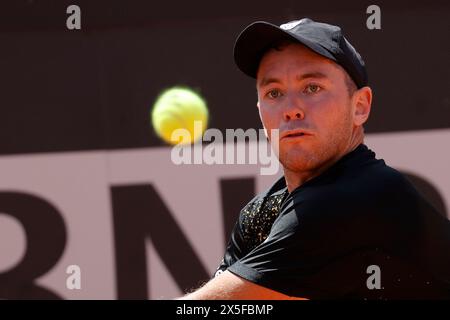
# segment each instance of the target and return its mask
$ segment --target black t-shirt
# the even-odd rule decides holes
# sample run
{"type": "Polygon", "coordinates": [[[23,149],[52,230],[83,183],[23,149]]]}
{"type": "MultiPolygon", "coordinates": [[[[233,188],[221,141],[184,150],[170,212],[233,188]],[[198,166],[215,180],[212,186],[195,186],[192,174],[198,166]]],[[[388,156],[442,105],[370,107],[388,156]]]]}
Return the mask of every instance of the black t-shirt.
{"type": "Polygon", "coordinates": [[[234,228],[223,259],[216,273],[226,270],[254,283],[287,295],[312,299],[409,299],[450,298],[450,221],[436,211],[398,171],[386,165],[382,159],[376,159],[373,151],[361,143],[357,148],[343,157],[319,176],[315,177],[288,193],[284,178],[279,179],[270,189],[254,198],[241,210],[239,219],[234,228]]]}

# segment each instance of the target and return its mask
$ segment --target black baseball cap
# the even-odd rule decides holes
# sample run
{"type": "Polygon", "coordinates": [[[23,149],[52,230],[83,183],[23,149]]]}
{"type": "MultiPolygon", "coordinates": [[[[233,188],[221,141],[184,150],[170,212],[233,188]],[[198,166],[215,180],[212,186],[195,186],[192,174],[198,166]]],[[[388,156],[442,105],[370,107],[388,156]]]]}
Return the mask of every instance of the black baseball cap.
{"type": "Polygon", "coordinates": [[[338,64],[343,67],[359,88],[366,86],[368,83],[367,73],[364,62],[360,55],[348,41],[344,36],[340,27],[324,23],[314,21],[308,18],[288,22],[279,26],[263,21],[258,21],[251,24],[242,31],[235,42],[234,51],[234,56],[235,62],[240,70],[251,77],[256,78],[257,72],[261,58],[268,49],[277,42],[281,40],[288,40],[300,43],[304,45],[316,53],[334,61],[338,64]]]}

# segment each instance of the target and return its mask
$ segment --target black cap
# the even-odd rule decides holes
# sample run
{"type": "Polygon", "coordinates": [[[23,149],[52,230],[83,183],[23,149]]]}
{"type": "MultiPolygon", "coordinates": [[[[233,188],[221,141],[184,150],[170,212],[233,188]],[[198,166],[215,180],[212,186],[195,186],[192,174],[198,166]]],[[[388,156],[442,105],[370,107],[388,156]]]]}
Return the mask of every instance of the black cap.
{"type": "Polygon", "coordinates": [[[251,77],[256,78],[258,67],[263,54],[275,43],[281,40],[289,40],[300,43],[304,45],[316,53],[332,60],[343,67],[359,88],[366,86],[368,82],[366,69],[364,62],[359,54],[344,36],[340,27],[324,23],[316,22],[308,18],[289,22],[278,27],[277,25],[262,21],[255,22],[246,27],[237,38],[234,48],[234,58],[237,65],[241,71],[251,77]]]}

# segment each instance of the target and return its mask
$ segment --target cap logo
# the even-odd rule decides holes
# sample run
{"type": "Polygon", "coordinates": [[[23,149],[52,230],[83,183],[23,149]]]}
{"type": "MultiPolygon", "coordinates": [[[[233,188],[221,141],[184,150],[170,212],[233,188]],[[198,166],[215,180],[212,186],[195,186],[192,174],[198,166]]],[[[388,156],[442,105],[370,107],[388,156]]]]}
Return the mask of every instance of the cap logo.
{"type": "Polygon", "coordinates": [[[294,21],[284,24],[280,25],[280,28],[284,30],[288,30],[292,29],[301,23],[304,22],[303,19],[302,20],[298,20],[294,21]]]}

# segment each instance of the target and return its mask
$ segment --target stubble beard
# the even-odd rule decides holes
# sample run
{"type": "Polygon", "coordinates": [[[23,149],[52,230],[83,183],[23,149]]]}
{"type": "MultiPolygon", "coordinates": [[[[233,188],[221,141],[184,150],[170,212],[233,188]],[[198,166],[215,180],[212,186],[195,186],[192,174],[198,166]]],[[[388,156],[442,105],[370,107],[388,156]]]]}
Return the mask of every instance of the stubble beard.
{"type": "Polygon", "coordinates": [[[279,159],[285,170],[302,173],[303,172],[311,172],[318,171],[329,163],[336,161],[351,141],[352,131],[352,126],[350,116],[348,113],[342,121],[342,125],[336,126],[336,129],[333,133],[329,132],[326,137],[320,137],[316,136],[306,137],[303,139],[312,139],[312,141],[305,141],[304,145],[301,137],[297,143],[292,143],[289,146],[280,144],[280,150],[279,159]]]}

